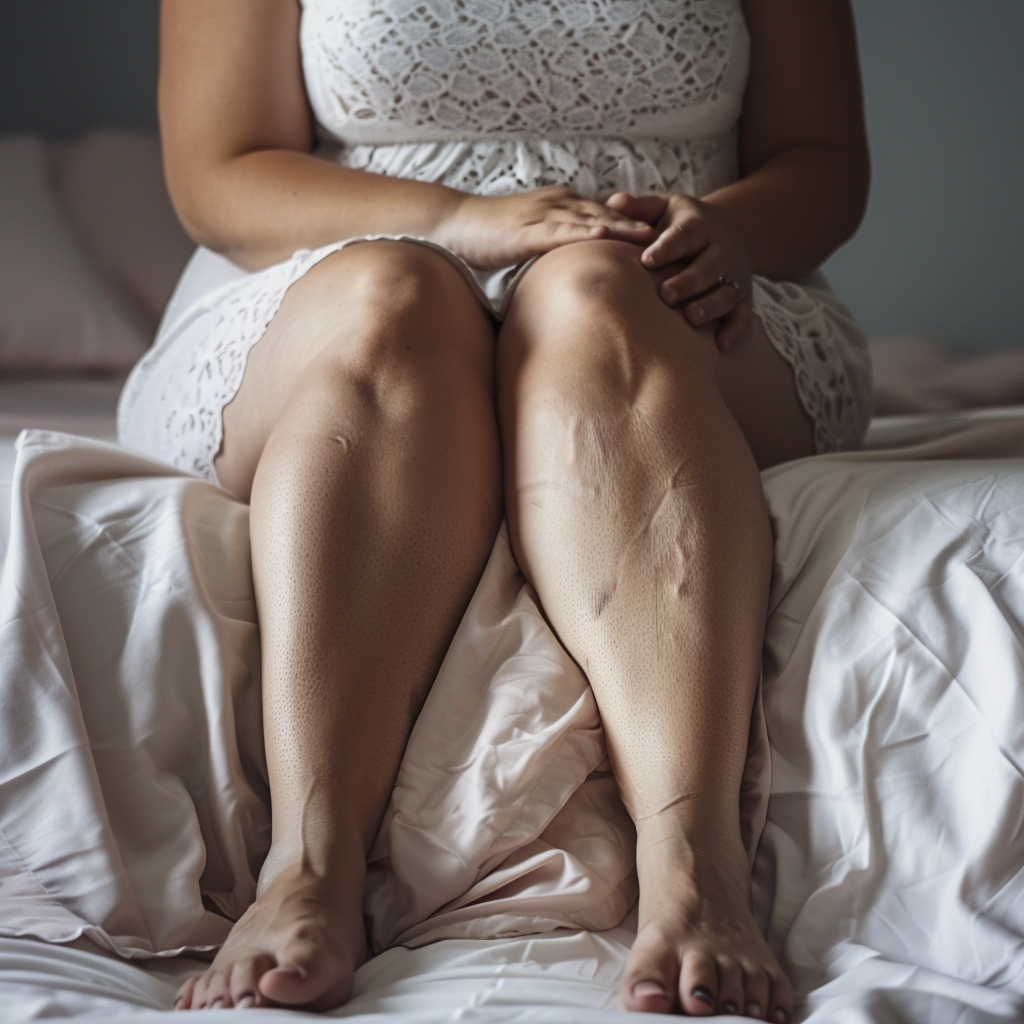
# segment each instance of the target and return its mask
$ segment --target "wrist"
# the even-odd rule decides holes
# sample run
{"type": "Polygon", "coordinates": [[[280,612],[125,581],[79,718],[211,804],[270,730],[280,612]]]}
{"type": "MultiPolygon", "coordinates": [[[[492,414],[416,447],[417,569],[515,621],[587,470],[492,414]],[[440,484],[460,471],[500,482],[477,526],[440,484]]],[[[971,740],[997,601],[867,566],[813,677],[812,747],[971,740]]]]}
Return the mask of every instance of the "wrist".
{"type": "Polygon", "coordinates": [[[439,210],[439,214],[427,236],[429,240],[438,244],[458,255],[463,255],[466,226],[473,216],[473,212],[480,202],[480,197],[452,189],[446,189],[447,195],[439,210]]]}

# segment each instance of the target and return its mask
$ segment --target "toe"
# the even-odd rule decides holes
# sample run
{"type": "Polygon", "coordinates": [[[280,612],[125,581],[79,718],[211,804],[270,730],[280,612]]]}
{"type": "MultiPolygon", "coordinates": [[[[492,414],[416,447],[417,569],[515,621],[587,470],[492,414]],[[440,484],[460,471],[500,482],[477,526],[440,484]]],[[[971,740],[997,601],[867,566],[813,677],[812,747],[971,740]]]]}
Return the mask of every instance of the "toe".
{"type": "Polygon", "coordinates": [[[232,970],[229,983],[230,1004],[238,1008],[266,1005],[266,1001],[259,990],[259,979],[275,965],[269,955],[246,959],[235,964],[232,970]]]}
{"type": "Polygon", "coordinates": [[[212,966],[197,982],[193,998],[193,1009],[214,1009],[225,1005],[229,999],[228,978],[228,972],[212,966]]]}
{"type": "Polygon", "coordinates": [[[742,968],[736,961],[728,957],[718,957],[717,962],[717,971],[719,982],[717,1005],[718,1012],[724,1014],[736,1014],[740,1013],[744,1004],[744,980],[742,968]]]}
{"type": "Polygon", "coordinates": [[[334,1008],[347,999],[351,990],[352,970],[344,970],[338,955],[324,943],[321,936],[312,934],[303,929],[281,950],[277,966],[260,977],[258,991],[269,1000],[282,1005],[301,1006],[313,1009],[334,1008]]]}
{"type": "Polygon", "coordinates": [[[676,992],[679,967],[678,957],[674,947],[658,929],[649,927],[641,930],[634,944],[622,982],[621,1001],[624,1009],[636,1012],[671,1013],[676,1004],[676,992]]]}
{"type": "Polygon", "coordinates": [[[771,987],[768,975],[762,967],[751,962],[743,964],[744,972],[744,983],[745,993],[743,1007],[743,1012],[746,1016],[758,1019],[765,1019],[765,1011],[769,1004],[771,987]]]}
{"type": "Polygon", "coordinates": [[[793,1006],[793,995],[792,986],[782,973],[771,975],[771,990],[768,1002],[768,1011],[765,1018],[775,1024],[786,1024],[792,1016],[793,1006]]]}
{"type": "Polygon", "coordinates": [[[196,983],[200,975],[192,975],[181,985],[176,995],[174,1006],[174,1010],[186,1010],[191,1008],[193,993],[196,983]]]}
{"type": "Polygon", "coordinates": [[[706,954],[698,951],[690,951],[684,955],[679,983],[680,998],[684,1012],[694,1016],[706,1016],[714,1013],[717,1002],[719,984],[715,959],[706,954]]]}

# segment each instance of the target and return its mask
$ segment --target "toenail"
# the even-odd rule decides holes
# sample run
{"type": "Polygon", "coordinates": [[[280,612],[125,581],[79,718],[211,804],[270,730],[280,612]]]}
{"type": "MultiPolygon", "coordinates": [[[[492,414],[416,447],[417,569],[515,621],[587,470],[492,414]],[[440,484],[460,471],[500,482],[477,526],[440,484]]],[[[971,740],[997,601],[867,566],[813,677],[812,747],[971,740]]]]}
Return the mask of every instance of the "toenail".
{"type": "Polygon", "coordinates": [[[761,1007],[759,1003],[751,1001],[746,1004],[744,1012],[746,1016],[761,1019],[762,1015],[761,1007]]]}
{"type": "Polygon", "coordinates": [[[255,1006],[255,998],[251,995],[246,995],[236,1002],[236,1009],[247,1009],[255,1006]]]}
{"type": "Polygon", "coordinates": [[[634,996],[641,997],[651,996],[666,997],[667,995],[665,988],[659,983],[654,981],[641,981],[635,985],[632,991],[634,996]]]}
{"type": "Polygon", "coordinates": [[[777,1024],[786,1024],[788,1016],[782,1008],[776,1008],[772,1016],[772,1020],[777,1024]]]}
{"type": "Polygon", "coordinates": [[[693,997],[709,1006],[714,1006],[714,996],[710,989],[704,986],[697,986],[690,991],[693,997]]]}
{"type": "Polygon", "coordinates": [[[735,1014],[738,1008],[736,1003],[728,1001],[723,1003],[721,1007],[722,1012],[728,1014],[735,1014]]]}

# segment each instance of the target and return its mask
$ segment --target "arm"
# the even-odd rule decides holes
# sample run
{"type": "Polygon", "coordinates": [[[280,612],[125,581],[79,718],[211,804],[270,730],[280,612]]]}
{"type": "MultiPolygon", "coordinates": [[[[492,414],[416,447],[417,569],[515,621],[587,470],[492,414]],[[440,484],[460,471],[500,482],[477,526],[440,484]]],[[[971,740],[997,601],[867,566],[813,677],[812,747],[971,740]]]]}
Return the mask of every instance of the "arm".
{"type": "Polygon", "coordinates": [[[648,220],[660,234],[641,256],[644,266],[655,272],[685,260],[682,270],[663,279],[659,292],[668,304],[681,307],[690,323],[698,327],[720,320],[717,340],[725,350],[747,335],[751,318],[752,272],[776,279],[796,279],[808,274],[856,230],[865,209],[870,175],[853,20],[848,0],[744,0],[752,41],[752,61],[741,123],[741,179],[700,199],[682,196],[633,197],[621,192],[608,200],[611,207],[627,215],[648,220]]]}
{"type": "Polygon", "coordinates": [[[704,198],[706,202],[726,213],[741,231],[754,272],[775,279],[796,279],[812,271],[856,231],[866,207],[870,173],[854,22],[849,0],[743,0],[752,41],[751,67],[741,123],[741,180],[704,198]]]}
{"type": "Polygon", "coordinates": [[[442,186],[394,178],[343,168],[312,156],[313,122],[303,82],[298,35],[300,11],[298,0],[162,0],[159,108],[166,171],[171,198],[190,237],[253,271],[289,257],[294,251],[361,234],[411,234],[443,243],[477,266],[503,266],[569,242],[585,238],[620,237],[635,242],[650,242],[654,231],[600,205],[577,199],[566,189],[549,189],[521,196],[484,200],[442,186]]]}

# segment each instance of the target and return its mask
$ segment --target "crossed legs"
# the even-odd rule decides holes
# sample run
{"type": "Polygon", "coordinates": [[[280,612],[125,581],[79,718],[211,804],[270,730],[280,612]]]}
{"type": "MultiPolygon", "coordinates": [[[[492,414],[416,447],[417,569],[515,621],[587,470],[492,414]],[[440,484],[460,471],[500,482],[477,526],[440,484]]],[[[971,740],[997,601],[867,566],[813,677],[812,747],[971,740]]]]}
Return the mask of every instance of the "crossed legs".
{"type": "MultiPolygon", "coordinates": [[[[628,1008],[705,1014],[720,1010],[791,1011],[790,989],[749,916],[749,874],[739,838],[738,796],[765,615],[772,543],[754,455],[763,463],[810,452],[810,425],[798,407],[790,373],[760,334],[725,357],[659,300],[634,246],[599,241],[568,246],[542,257],[521,283],[498,344],[498,408],[504,451],[506,506],[515,551],[563,642],[588,673],[601,709],[616,778],[637,825],[642,924],[623,984],[628,1008]]],[[[438,255],[409,244],[377,242],[342,250],[299,280],[249,360],[242,388],[225,413],[225,444],[217,466],[223,484],[251,503],[253,567],[262,632],[266,744],[273,805],[273,837],[254,906],[239,921],[209,970],[183,985],[178,1005],[192,1008],[279,1003],[320,1009],[344,1002],[364,951],[361,904],[365,857],[384,810],[409,730],[483,568],[500,518],[502,456],[495,417],[493,338],[488,322],[458,274],[438,255]]]]}

